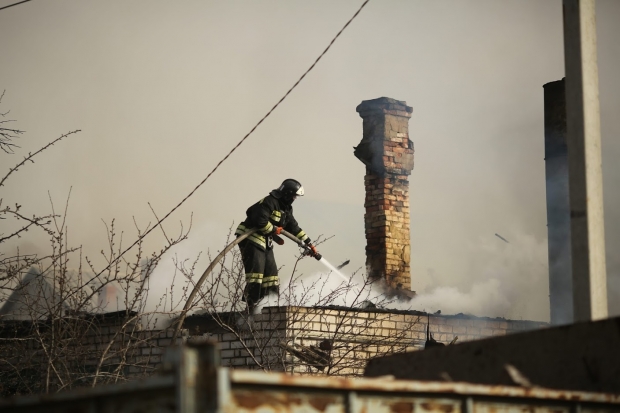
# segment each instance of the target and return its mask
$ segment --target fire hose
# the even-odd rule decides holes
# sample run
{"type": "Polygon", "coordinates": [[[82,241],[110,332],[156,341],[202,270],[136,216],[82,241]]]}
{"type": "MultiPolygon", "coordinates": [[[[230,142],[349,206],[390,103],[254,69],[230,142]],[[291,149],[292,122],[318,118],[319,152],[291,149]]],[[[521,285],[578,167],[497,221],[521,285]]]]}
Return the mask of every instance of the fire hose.
{"type": "MultiPolygon", "coordinates": [[[[195,285],[186,302],[177,323],[172,339],[173,343],[177,337],[188,311],[191,307],[196,296],[202,285],[208,276],[223,257],[229,252],[238,244],[259,230],[255,228],[239,236],[224,248],[209,265],[195,285]]],[[[280,234],[285,236],[297,244],[301,248],[304,250],[302,255],[307,256],[311,256],[318,260],[322,258],[321,254],[313,253],[309,246],[303,243],[300,239],[283,229],[280,234]]]]}

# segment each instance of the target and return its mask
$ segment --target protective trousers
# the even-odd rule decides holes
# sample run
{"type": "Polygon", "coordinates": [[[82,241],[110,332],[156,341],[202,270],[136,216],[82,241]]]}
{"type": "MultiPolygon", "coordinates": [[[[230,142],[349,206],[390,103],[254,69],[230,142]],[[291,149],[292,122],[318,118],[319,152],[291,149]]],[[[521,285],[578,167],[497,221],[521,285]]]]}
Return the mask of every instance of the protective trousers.
{"type": "Polygon", "coordinates": [[[264,251],[253,243],[244,239],[239,245],[245,270],[246,280],[246,284],[243,296],[243,300],[247,303],[249,312],[252,312],[255,306],[261,298],[271,293],[279,294],[279,283],[277,267],[272,249],[268,248],[264,251]]]}

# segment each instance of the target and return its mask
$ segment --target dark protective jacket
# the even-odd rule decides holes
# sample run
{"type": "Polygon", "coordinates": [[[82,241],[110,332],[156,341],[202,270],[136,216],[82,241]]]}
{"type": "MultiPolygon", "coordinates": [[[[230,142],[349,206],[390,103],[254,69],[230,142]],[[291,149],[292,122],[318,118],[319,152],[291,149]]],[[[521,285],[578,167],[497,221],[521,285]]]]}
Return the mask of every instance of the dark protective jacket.
{"type": "Polygon", "coordinates": [[[237,228],[235,233],[238,237],[253,228],[258,228],[258,231],[248,237],[248,240],[263,250],[271,247],[270,238],[276,227],[283,227],[283,229],[292,234],[305,243],[310,243],[310,239],[299,226],[293,215],[292,205],[288,204],[282,200],[282,196],[277,190],[273,190],[269,195],[247,209],[246,213],[247,217],[237,228]]]}

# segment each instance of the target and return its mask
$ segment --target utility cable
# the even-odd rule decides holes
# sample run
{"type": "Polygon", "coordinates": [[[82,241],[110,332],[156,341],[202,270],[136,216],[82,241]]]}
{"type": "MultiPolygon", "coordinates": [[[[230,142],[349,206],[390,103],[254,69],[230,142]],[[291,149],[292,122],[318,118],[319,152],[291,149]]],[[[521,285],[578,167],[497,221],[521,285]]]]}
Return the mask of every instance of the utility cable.
{"type": "Polygon", "coordinates": [[[31,1],[32,0],[25,0],[15,3],[2,7],[0,7],[0,11],[1,10],[18,5],[24,3],[31,1]]]}
{"type": "Polygon", "coordinates": [[[262,124],[265,119],[271,115],[274,111],[289,95],[315,66],[328,51],[342,33],[358,15],[370,0],[365,0],[355,13],[335,36],[324,50],[312,64],[295,83],[284,95],[233,148],[229,152],[225,157],[221,159],[209,174],[187,195],[152,227],[146,231],[132,244],[122,252],[114,259],[101,271],[96,275],[98,276],[120,260],[122,256],[139,243],[165,220],[188,200],[213,174],[219,168],[221,164],[227,160],[238,147],[242,145],[251,134],[262,124]]]}
{"type": "Polygon", "coordinates": [[[228,158],[263,122],[291,93],[297,86],[316,65],[327,52],[342,33],[357,16],[370,0],[365,0],[360,7],[344,26],[340,30],[314,62],[285,94],[249,132],[222,158],[208,175],[188,194],[180,202],[143,234],[132,244],[123,251],[102,270],[96,276],[100,275],[109,268],[120,260],[122,256],[144,239],[148,235],[178,209],[199,189],[228,158]]]}

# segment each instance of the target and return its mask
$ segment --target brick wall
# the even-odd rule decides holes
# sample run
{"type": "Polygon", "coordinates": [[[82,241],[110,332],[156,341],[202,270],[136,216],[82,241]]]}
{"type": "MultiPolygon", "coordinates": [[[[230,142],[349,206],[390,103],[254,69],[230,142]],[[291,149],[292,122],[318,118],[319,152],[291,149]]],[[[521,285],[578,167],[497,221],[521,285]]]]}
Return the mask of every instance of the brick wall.
{"type": "MultiPolygon", "coordinates": [[[[59,319],[54,327],[44,321],[37,323],[22,321],[3,320],[0,324],[0,395],[7,396],[18,394],[41,393],[46,391],[46,381],[50,392],[92,385],[94,376],[97,376],[97,384],[116,383],[152,375],[160,365],[165,348],[172,344],[173,330],[143,330],[139,323],[125,323],[123,318],[114,317],[101,320],[96,316],[90,317],[59,319]]],[[[187,338],[186,329],[176,341],[180,343],[187,338]]]]}
{"type": "MultiPolygon", "coordinates": [[[[103,355],[102,371],[119,371],[121,380],[127,380],[152,375],[161,364],[164,350],[173,344],[173,339],[174,329],[148,330],[132,329],[128,331],[121,331],[121,326],[105,326],[97,329],[93,329],[85,336],[86,342],[78,346],[76,353],[83,351],[84,366],[90,366],[90,370],[94,369],[103,355]],[[84,351],[86,346],[89,351],[84,351]]],[[[181,344],[187,339],[187,330],[180,332],[181,337],[177,338],[174,343],[181,344]]]]}
{"type": "Polygon", "coordinates": [[[209,315],[196,315],[187,317],[185,324],[191,333],[189,342],[199,342],[205,340],[211,340],[219,343],[221,361],[221,365],[225,367],[235,367],[255,369],[259,368],[270,371],[285,371],[283,363],[286,358],[286,353],[279,344],[287,342],[286,332],[287,318],[286,307],[269,307],[263,309],[262,313],[249,317],[244,313],[232,314],[228,313],[209,315]]]}
{"type": "Polygon", "coordinates": [[[366,192],[365,203],[365,216],[367,269],[369,276],[375,279],[384,279],[389,287],[406,290],[411,290],[410,259],[410,234],[409,185],[408,176],[413,168],[413,145],[408,134],[408,123],[412,110],[403,102],[388,98],[380,98],[363,102],[356,108],[363,120],[363,138],[353,154],[366,165],[365,188],[366,192]]]}
{"type": "MultiPolygon", "coordinates": [[[[222,366],[288,372],[294,374],[314,375],[361,376],[368,359],[382,355],[423,349],[426,338],[427,315],[421,312],[337,307],[310,308],[306,307],[266,307],[262,312],[249,318],[243,314],[190,316],[186,320],[186,328],[175,342],[214,340],[220,343],[222,366]]],[[[123,327],[122,319],[104,323],[90,323],[89,328],[73,338],[71,346],[64,349],[56,366],[67,370],[61,378],[65,385],[52,375],[53,389],[90,385],[97,365],[103,356],[98,384],[125,381],[154,374],[160,365],[165,348],[172,345],[173,330],[141,330],[139,324],[123,327]]],[[[24,323],[13,324],[4,322],[0,328],[0,392],[5,395],[19,393],[42,392],[48,360],[32,331],[32,324],[24,323]]],[[[430,330],[437,341],[448,343],[458,336],[458,342],[466,341],[546,327],[547,323],[464,316],[430,315],[430,330]]],[[[45,329],[39,326],[39,331],[45,335],[45,329]]]]}
{"type": "MultiPolygon", "coordinates": [[[[333,340],[333,348],[329,365],[324,372],[335,375],[352,376],[361,375],[368,359],[381,355],[422,349],[426,340],[427,315],[425,313],[409,312],[366,310],[310,308],[306,309],[290,309],[289,312],[300,312],[304,316],[288,324],[288,336],[291,341],[307,346],[316,345],[323,340],[333,340]]],[[[472,317],[463,315],[455,316],[432,315],[430,319],[430,330],[436,340],[447,344],[458,336],[457,342],[468,341],[545,327],[547,323],[472,317]]],[[[308,369],[306,363],[297,363],[294,370],[297,373],[317,372],[316,368],[308,369]]]]}
{"type": "MultiPolygon", "coordinates": [[[[233,332],[215,331],[202,333],[199,318],[193,320],[193,335],[190,340],[212,339],[220,343],[223,366],[237,367],[275,371],[285,371],[295,374],[314,375],[361,376],[368,359],[382,355],[423,349],[426,338],[427,313],[408,311],[392,311],[373,309],[356,309],[336,307],[313,308],[301,307],[269,307],[249,320],[242,314],[233,322],[227,321],[228,325],[237,325],[238,331],[233,332]]],[[[546,327],[547,323],[532,321],[507,320],[499,318],[484,318],[462,315],[430,315],[430,330],[436,340],[448,344],[458,335],[456,343],[546,327]]],[[[208,321],[209,328],[214,331],[212,323],[208,321]]],[[[207,320],[212,316],[202,316],[207,320]]]]}

